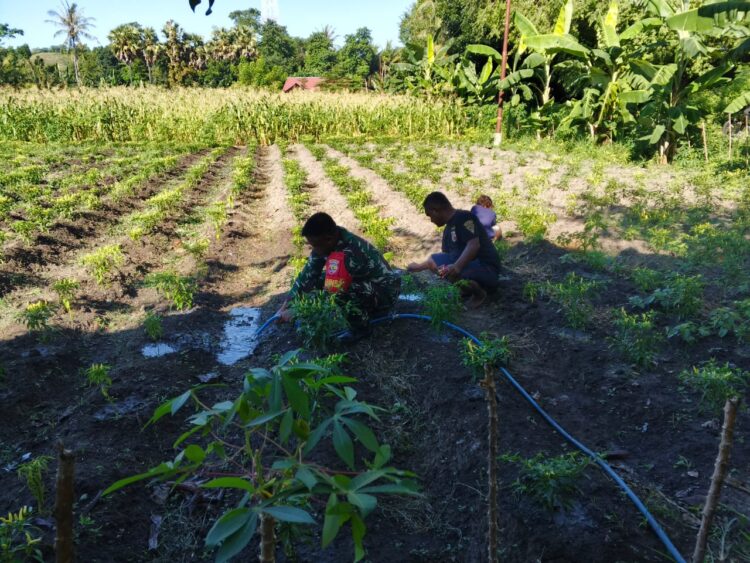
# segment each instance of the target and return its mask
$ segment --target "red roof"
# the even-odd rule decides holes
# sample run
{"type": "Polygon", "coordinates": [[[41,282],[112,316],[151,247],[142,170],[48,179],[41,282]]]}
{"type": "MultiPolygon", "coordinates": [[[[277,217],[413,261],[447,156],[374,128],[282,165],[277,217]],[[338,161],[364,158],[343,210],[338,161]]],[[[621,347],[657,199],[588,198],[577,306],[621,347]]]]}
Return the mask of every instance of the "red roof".
{"type": "Polygon", "coordinates": [[[288,77],[285,82],[281,90],[286,93],[298,87],[305,90],[315,90],[324,80],[324,78],[318,77],[288,77]]]}

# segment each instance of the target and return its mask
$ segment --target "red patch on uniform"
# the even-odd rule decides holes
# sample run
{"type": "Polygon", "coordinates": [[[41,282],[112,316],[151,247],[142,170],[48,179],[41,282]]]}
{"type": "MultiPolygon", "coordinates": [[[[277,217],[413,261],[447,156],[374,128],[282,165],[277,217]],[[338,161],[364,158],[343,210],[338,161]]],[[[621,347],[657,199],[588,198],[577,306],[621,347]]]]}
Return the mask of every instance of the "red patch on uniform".
{"type": "Polygon", "coordinates": [[[343,252],[333,252],[328,256],[325,269],[326,275],[324,285],[325,290],[331,293],[343,292],[347,291],[352,282],[352,277],[346,268],[344,254],[343,252]]]}

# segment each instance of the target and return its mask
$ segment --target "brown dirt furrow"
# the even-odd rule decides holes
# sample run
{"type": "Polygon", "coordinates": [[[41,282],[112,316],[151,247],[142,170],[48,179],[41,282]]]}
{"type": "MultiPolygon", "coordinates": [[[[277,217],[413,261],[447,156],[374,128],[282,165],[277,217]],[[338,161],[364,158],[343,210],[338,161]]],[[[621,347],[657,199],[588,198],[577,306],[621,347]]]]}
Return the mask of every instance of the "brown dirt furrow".
{"type": "Polygon", "coordinates": [[[384,216],[392,218],[394,222],[393,229],[396,240],[395,246],[406,259],[418,259],[427,253],[433,252],[440,247],[439,234],[435,227],[425,215],[420,213],[415,209],[404,195],[391,188],[385,180],[373,171],[360,166],[355,160],[330,147],[327,147],[328,154],[349,168],[353,177],[362,179],[366,182],[374,201],[382,210],[384,216]]]}
{"type": "Polygon", "coordinates": [[[270,297],[288,289],[291,270],[286,266],[294,250],[291,238],[291,226],[285,216],[289,212],[287,206],[279,208],[279,186],[283,186],[283,172],[280,165],[279,152],[263,146],[257,150],[255,173],[251,185],[237,195],[234,208],[220,240],[211,247],[206,261],[209,269],[205,279],[201,283],[201,292],[197,303],[219,308],[243,305],[260,306],[270,297]]]}
{"type": "Polygon", "coordinates": [[[323,211],[332,216],[336,223],[356,233],[361,235],[361,227],[346,199],[326,175],[322,166],[304,145],[299,144],[290,146],[290,152],[298,161],[307,174],[308,184],[305,189],[310,195],[309,211],[310,215],[316,212],[323,211]]]}
{"type": "Polygon", "coordinates": [[[276,144],[261,148],[259,155],[258,170],[266,189],[266,204],[265,217],[261,217],[261,221],[271,223],[279,230],[288,232],[290,237],[293,228],[296,222],[287,203],[287,193],[285,184],[280,149],[276,144]]]}
{"type": "Polygon", "coordinates": [[[5,280],[14,280],[13,272],[23,271],[28,281],[40,276],[52,265],[62,265],[69,261],[72,254],[96,245],[97,236],[102,230],[115,226],[125,214],[143,209],[145,200],[154,195],[162,189],[165,183],[179,177],[200,158],[206,154],[205,150],[185,156],[175,168],[162,173],[143,184],[134,195],[115,201],[105,197],[100,208],[83,213],[73,220],[66,220],[55,223],[48,232],[37,236],[34,242],[28,245],[19,243],[5,249],[5,262],[0,269],[0,296],[25,284],[23,283],[5,283],[5,280]]]}

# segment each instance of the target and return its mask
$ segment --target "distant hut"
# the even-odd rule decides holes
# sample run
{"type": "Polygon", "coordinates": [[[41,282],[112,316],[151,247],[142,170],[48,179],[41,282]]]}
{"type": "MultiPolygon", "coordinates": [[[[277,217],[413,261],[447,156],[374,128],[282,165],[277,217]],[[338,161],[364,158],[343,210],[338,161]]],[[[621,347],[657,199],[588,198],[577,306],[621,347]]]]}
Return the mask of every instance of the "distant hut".
{"type": "Polygon", "coordinates": [[[285,82],[282,88],[283,94],[297,89],[314,91],[318,89],[321,84],[326,79],[319,77],[288,77],[285,82]]]}

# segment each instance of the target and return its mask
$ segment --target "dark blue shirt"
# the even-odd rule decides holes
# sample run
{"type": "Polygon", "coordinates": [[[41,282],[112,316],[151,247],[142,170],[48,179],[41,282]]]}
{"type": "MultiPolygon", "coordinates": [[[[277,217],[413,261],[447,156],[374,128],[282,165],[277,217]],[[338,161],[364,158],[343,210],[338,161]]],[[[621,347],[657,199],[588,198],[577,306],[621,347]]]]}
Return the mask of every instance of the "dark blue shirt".
{"type": "Polygon", "coordinates": [[[442,251],[450,254],[461,255],[469,241],[479,237],[480,244],[479,252],[475,258],[484,266],[500,271],[500,258],[493,244],[476,216],[468,211],[457,210],[445,226],[442,241],[442,251]]]}

